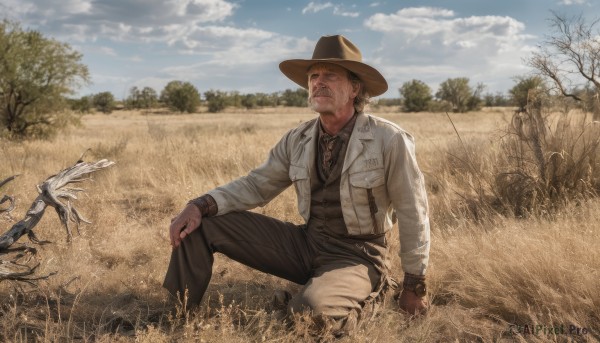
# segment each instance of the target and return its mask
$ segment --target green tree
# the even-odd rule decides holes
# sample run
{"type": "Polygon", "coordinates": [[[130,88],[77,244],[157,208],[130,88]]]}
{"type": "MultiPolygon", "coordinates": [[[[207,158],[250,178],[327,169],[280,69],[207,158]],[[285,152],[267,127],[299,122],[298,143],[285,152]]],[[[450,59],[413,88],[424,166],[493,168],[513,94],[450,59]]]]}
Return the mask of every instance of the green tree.
{"type": "Polygon", "coordinates": [[[256,93],[257,101],[257,105],[260,107],[270,107],[277,106],[279,98],[277,93],[273,93],[269,94],[265,93],[256,93]]]}
{"type": "Polygon", "coordinates": [[[156,107],[158,102],[158,97],[157,93],[153,88],[149,87],[144,87],[141,92],[139,99],[139,103],[141,108],[144,109],[148,109],[156,107]]]}
{"type": "Polygon", "coordinates": [[[482,99],[485,106],[490,107],[500,107],[509,106],[511,101],[510,99],[505,96],[502,92],[497,92],[494,94],[488,92],[484,96],[483,94],[483,99],[482,99]]]}
{"type": "Polygon", "coordinates": [[[284,106],[297,107],[304,107],[308,106],[308,91],[303,88],[299,88],[295,90],[290,89],[286,89],[280,96],[280,100],[284,106]]]}
{"type": "Polygon", "coordinates": [[[422,81],[414,79],[404,83],[400,89],[399,89],[402,101],[403,101],[403,110],[409,112],[419,112],[427,110],[433,97],[431,91],[430,87],[422,81]]]}
{"type": "Polygon", "coordinates": [[[87,67],[81,63],[82,55],[71,48],[68,44],[59,42],[53,39],[44,37],[41,33],[31,30],[23,30],[18,23],[6,21],[0,22],[0,135],[3,130],[5,135],[16,138],[33,137],[42,137],[50,135],[69,123],[76,121],[77,117],[64,111],[68,106],[66,96],[74,93],[75,89],[89,81],[89,75],[87,67]]]}
{"type": "Polygon", "coordinates": [[[509,91],[510,96],[513,104],[517,106],[521,109],[525,109],[530,101],[536,101],[540,98],[534,95],[537,93],[546,91],[546,87],[543,79],[539,76],[520,76],[515,78],[516,83],[509,91]]]}
{"type": "Polygon", "coordinates": [[[257,98],[255,94],[245,94],[244,96],[243,94],[241,101],[241,105],[247,109],[251,109],[257,107],[257,98]]]}
{"type": "Polygon", "coordinates": [[[223,111],[227,106],[227,93],[222,91],[216,90],[209,90],[204,93],[204,96],[207,102],[208,110],[209,112],[214,113],[223,111]]]}
{"type": "Polygon", "coordinates": [[[161,93],[159,100],[172,109],[181,112],[193,113],[196,112],[197,108],[200,104],[200,95],[197,89],[190,82],[174,81],[170,81],[165,87],[161,93]]]}
{"type": "Polygon", "coordinates": [[[466,112],[470,110],[475,110],[480,108],[482,104],[481,94],[486,87],[482,84],[478,84],[474,90],[469,84],[469,78],[462,78],[450,78],[440,84],[439,88],[436,94],[436,98],[450,103],[454,112],[466,112]]]}
{"type": "Polygon", "coordinates": [[[113,94],[107,91],[103,92],[94,95],[93,100],[93,104],[96,109],[97,110],[107,114],[112,112],[115,107],[115,100],[113,94]]]}
{"type": "Polygon", "coordinates": [[[133,109],[148,109],[156,107],[158,100],[158,96],[156,92],[153,88],[149,87],[145,87],[141,90],[135,86],[130,89],[130,94],[125,101],[126,108],[133,109]]]}
{"type": "Polygon", "coordinates": [[[402,100],[399,98],[378,98],[377,100],[372,102],[371,105],[378,107],[385,106],[385,107],[400,106],[402,105],[402,100]]]}
{"type": "Polygon", "coordinates": [[[242,95],[237,91],[232,91],[228,93],[226,93],[226,106],[231,106],[236,107],[238,108],[243,106],[243,101],[244,95],[242,95]]]}
{"type": "Polygon", "coordinates": [[[471,95],[471,89],[469,85],[469,78],[450,78],[440,84],[436,97],[441,100],[449,102],[455,112],[466,112],[467,108],[467,102],[471,95]]]}
{"type": "Polygon", "coordinates": [[[81,113],[89,113],[91,110],[93,106],[92,96],[87,95],[89,96],[83,96],[79,99],[70,99],[69,101],[71,111],[72,110],[81,113]]]}
{"type": "Polygon", "coordinates": [[[141,92],[137,86],[130,87],[129,96],[125,99],[124,103],[124,107],[127,109],[139,109],[140,107],[139,100],[140,94],[141,92]]]}
{"type": "Polygon", "coordinates": [[[483,83],[479,83],[475,88],[472,93],[472,94],[467,103],[467,110],[469,111],[473,111],[480,110],[482,107],[484,103],[482,98],[482,94],[486,87],[483,83]]]}

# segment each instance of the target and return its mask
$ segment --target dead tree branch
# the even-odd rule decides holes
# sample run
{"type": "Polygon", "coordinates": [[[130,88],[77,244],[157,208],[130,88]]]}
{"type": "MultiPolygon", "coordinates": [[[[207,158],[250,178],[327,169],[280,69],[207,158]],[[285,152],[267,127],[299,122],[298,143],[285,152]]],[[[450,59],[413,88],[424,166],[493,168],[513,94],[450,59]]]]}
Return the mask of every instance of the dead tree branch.
{"type": "MultiPolygon", "coordinates": [[[[78,188],[67,187],[68,185],[82,182],[90,179],[90,173],[112,166],[114,162],[104,159],[93,163],[79,161],[74,165],[63,170],[45,180],[42,184],[37,186],[38,195],[27,212],[24,218],[12,226],[12,228],[0,236],[0,253],[10,253],[9,247],[25,234],[34,242],[41,243],[34,234],[33,229],[43,216],[47,206],[53,207],[66,230],[68,242],[72,237],[70,222],[74,222],[78,230],[81,222],[89,223],[70,202],[77,199],[76,194],[85,190],[78,188]]],[[[37,265],[18,262],[24,257],[20,254],[8,260],[0,258],[0,280],[9,278],[15,280],[33,280],[36,278],[28,278],[34,271],[37,265]]]]}
{"type": "Polygon", "coordinates": [[[13,280],[31,283],[36,280],[46,279],[57,273],[55,272],[40,276],[32,276],[40,264],[35,258],[37,251],[34,247],[21,246],[19,247],[7,249],[5,256],[10,256],[10,258],[4,258],[0,259],[0,281],[5,280],[13,280]]]}
{"type": "Polygon", "coordinates": [[[596,119],[600,118],[600,104],[597,99],[600,95],[600,57],[599,20],[587,21],[582,16],[570,17],[553,13],[550,26],[551,32],[545,41],[541,43],[537,52],[533,53],[528,63],[542,76],[548,79],[559,94],[573,99],[582,104],[586,110],[593,112],[596,119]]]}
{"type": "MultiPolygon", "coordinates": [[[[8,204],[10,205],[6,208],[0,208],[0,213],[9,212],[10,212],[14,209],[15,205],[14,197],[8,195],[4,195],[0,200],[0,205],[4,204],[6,202],[10,203],[8,204]]],[[[0,182],[0,188],[20,175],[17,174],[9,177],[1,181],[0,182]]]]}
{"type": "Polygon", "coordinates": [[[40,185],[37,186],[39,195],[34,201],[27,213],[24,219],[15,224],[10,230],[0,236],[0,251],[7,248],[25,234],[35,237],[36,236],[31,234],[32,230],[42,217],[47,206],[53,207],[56,211],[62,223],[66,230],[68,240],[72,239],[72,234],[69,221],[74,222],[78,227],[81,222],[90,223],[83,218],[77,209],[71,205],[71,200],[77,200],[76,193],[83,192],[82,188],[76,188],[64,187],[72,183],[78,183],[89,180],[89,174],[101,169],[111,166],[115,163],[104,159],[94,163],[80,162],[72,166],[61,171],[57,174],[50,177],[40,185]]]}

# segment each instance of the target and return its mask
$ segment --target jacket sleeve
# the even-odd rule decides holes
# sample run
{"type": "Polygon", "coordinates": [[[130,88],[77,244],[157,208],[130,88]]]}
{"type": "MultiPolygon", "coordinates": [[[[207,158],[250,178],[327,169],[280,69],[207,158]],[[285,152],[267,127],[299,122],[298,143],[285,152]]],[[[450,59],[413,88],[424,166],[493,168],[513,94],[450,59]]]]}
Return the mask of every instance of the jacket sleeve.
{"type": "Polygon", "coordinates": [[[290,131],[272,148],[266,161],[247,175],[239,178],[229,183],[211,190],[207,194],[211,195],[217,204],[218,210],[217,215],[222,215],[234,211],[239,211],[246,210],[265,205],[284,190],[292,183],[289,177],[289,156],[288,149],[290,137],[290,131]]]}
{"type": "Polygon", "coordinates": [[[400,240],[400,256],[403,270],[408,273],[419,275],[425,275],[429,259],[430,239],[430,230],[427,197],[425,187],[424,178],[417,164],[413,137],[406,132],[398,131],[387,142],[384,151],[384,156],[386,168],[386,182],[388,193],[397,216],[400,240]]]}

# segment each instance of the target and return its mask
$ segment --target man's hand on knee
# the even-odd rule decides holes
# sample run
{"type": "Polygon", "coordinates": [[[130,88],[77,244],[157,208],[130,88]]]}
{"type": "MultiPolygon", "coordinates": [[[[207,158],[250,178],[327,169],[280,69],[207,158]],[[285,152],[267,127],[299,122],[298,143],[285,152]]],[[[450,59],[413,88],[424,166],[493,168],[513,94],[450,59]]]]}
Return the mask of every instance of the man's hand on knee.
{"type": "Polygon", "coordinates": [[[198,207],[192,204],[188,204],[179,215],[175,217],[171,220],[171,224],[169,229],[170,235],[171,244],[173,248],[177,248],[180,244],[183,239],[197,229],[200,225],[202,216],[198,207]]]}

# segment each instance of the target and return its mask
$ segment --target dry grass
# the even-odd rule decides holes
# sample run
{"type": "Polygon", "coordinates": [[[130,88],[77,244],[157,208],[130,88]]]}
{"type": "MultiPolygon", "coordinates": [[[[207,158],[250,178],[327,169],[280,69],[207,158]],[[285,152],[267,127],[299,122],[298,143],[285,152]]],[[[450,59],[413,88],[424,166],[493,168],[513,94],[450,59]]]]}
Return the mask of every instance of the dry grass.
{"type": "MultiPolygon", "coordinates": [[[[283,132],[314,116],[304,109],[280,115],[276,109],[238,113],[164,116],[121,112],[105,115],[87,115],[82,125],[51,141],[14,142],[0,141],[0,178],[19,173],[23,174],[1,190],[17,198],[17,210],[0,218],[0,230],[4,231],[21,218],[36,194],[34,185],[73,162],[88,147],[93,159],[110,158],[118,164],[96,175],[94,182],[83,185],[89,191],[78,200],[80,211],[92,221],[69,245],[54,213],[49,211],[36,229],[39,238],[54,241],[39,248],[40,275],[58,271],[57,275],[37,283],[37,287],[6,281],[0,283],[0,341],[166,342],[177,341],[233,342],[302,342],[312,340],[303,324],[289,329],[270,306],[270,295],[278,288],[294,289],[298,286],[252,270],[217,255],[213,280],[200,311],[187,320],[160,315],[165,307],[165,293],[161,287],[170,252],[166,231],[169,220],[191,198],[244,173],[260,163],[283,132]]],[[[470,156],[480,156],[466,168],[458,151],[463,151],[445,114],[425,113],[414,114],[380,113],[416,136],[419,162],[426,175],[432,211],[432,247],[429,277],[433,306],[426,317],[412,318],[399,312],[390,298],[374,320],[364,324],[355,335],[340,342],[547,341],[599,341],[600,323],[600,202],[594,199],[568,204],[550,220],[534,215],[525,220],[492,215],[479,222],[472,221],[465,199],[477,198],[479,189],[489,190],[493,167],[501,150],[498,140],[502,129],[511,122],[511,110],[451,115],[470,156]],[[541,330],[535,334],[511,334],[511,323],[541,330]],[[570,325],[588,330],[583,336],[569,333],[570,325]],[[563,325],[564,332],[548,334],[549,329],[563,325]]],[[[298,223],[293,191],[288,190],[270,204],[256,211],[298,223]]],[[[398,249],[397,233],[392,235],[392,250],[398,249]]],[[[393,253],[393,267],[399,272],[399,259],[393,253]]]]}

